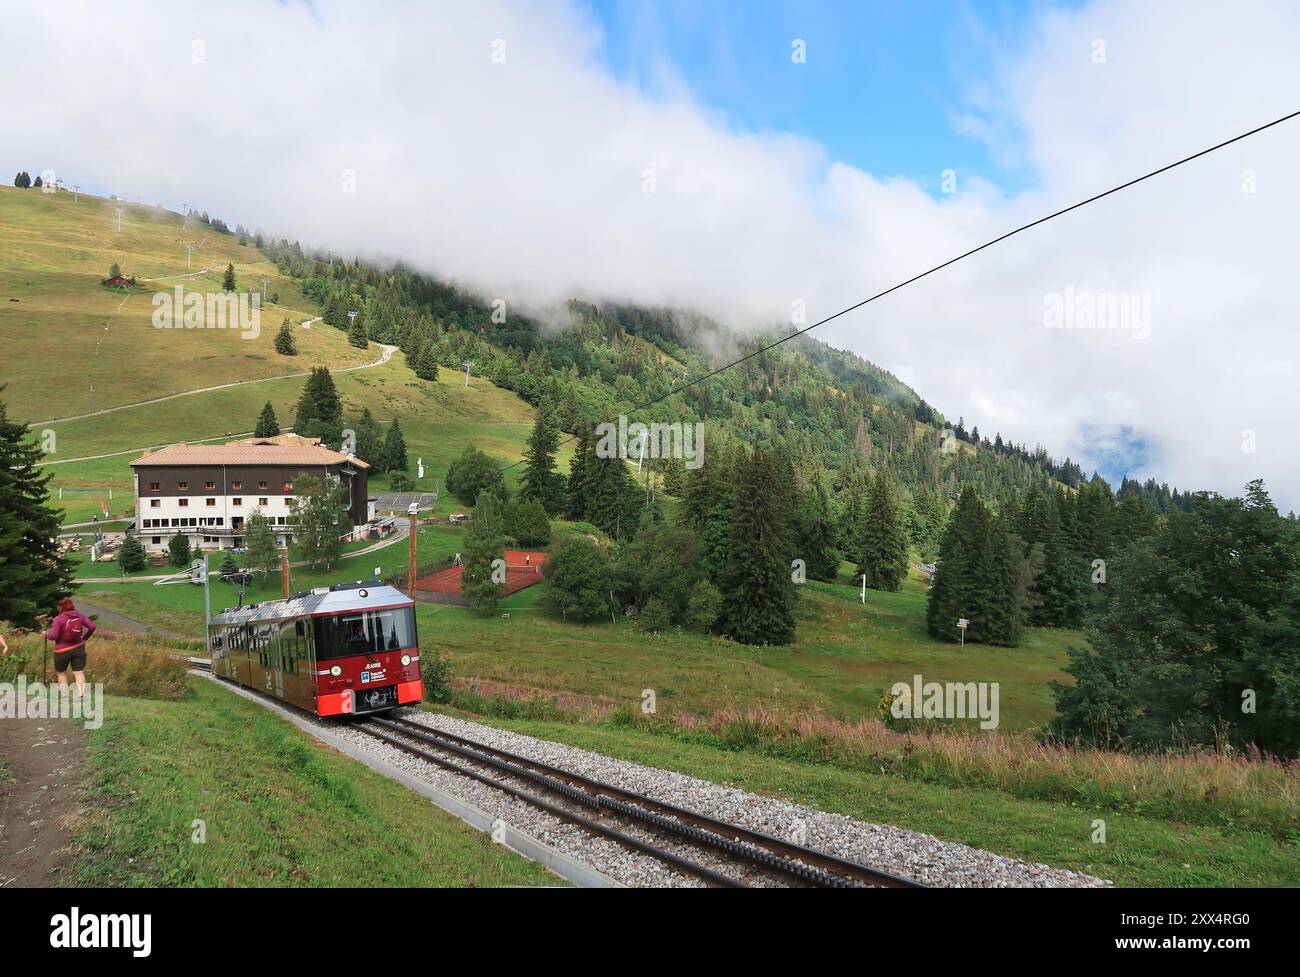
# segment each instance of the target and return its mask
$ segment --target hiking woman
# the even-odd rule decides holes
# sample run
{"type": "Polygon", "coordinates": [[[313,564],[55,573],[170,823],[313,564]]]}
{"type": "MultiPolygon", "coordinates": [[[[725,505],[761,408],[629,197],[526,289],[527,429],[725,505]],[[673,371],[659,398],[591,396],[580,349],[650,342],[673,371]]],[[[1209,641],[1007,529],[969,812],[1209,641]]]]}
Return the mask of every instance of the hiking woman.
{"type": "Polygon", "coordinates": [[[59,601],[58,608],[59,612],[52,622],[51,627],[45,636],[55,642],[54,662],[61,693],[66,695],[68,688],[66,672],[71,665],[77,686],[77,694],[84,697],[85,690],[86,640],[96,629],[96,625],[82,613],[76,610],[71,599],[65,597],[59,601]]]}

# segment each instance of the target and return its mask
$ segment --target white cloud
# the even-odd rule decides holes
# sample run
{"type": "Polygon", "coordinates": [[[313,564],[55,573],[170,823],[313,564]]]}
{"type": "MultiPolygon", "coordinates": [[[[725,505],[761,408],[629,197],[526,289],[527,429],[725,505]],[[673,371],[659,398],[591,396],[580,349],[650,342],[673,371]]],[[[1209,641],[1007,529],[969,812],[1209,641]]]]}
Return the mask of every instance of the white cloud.
{"type": "MultiPolygon", "coordinates": [[[[806,138],[742,131],[670,84],[653,98],[611,79],[599,66],[600,29],[583,10],[563,3],[441,5],[277,4],[251,0],[223,4],[115,5],[110,18],[97,5],[10,4],[0,44],[0,73],[8,98],[0,159],[103,183],[120,194],[176,202],[198,198],[208,211],[349,253],[364,246],[518,303],[549,304],[573,294],[697,306],[737,324],[782,321],[797,297],[816,319],[1017,224],[1300,106],[1300,12],[1283,3],[1236,8],[1184,3],[1094,4],[1081,11],[1045,13],[1029,44],[971,96],[958,124],[1031,161],[1039,185],[1010,199],[979,183],[938,202],[906,180],[884,180],[832,159],[806,138]],[[342,171],[356,171],[357,194],[341,193],[342,171]],[[1106,41],[1106,63],[1094,64],[1092,42],[1106,41]],[[205,42],[206,63],[193,63],[193,40],[205,42]],[[654,170],[656,193],[642,193],[645,170],[654,170]],[[491,60],[495,40],[504,41],[505,64],[491,60]]],[[[1285,505],[1300,507],[1300,456],[1289,430],[1298,410],[1295,274],[1300,243],[1294,231],[1300,122],[1290,124],[1010,241],[826,327],[821,337],[906,372],[924,396],[951,416],[1084,461],[1098,433],[1129,426],[1150,445],[1152,474],[1189,486],[1229,491],[1262,474],[1285,505]],[[1150,294],[1151,336],[1044,329],[1043,295],[1066,290],[1150,294]],[[1257,431],[1258,454],[1241,453],[1241,430],[1257,431]],[[1244,169],[1255,171],[1257,193],[1241,193],[1244,169]]]]}

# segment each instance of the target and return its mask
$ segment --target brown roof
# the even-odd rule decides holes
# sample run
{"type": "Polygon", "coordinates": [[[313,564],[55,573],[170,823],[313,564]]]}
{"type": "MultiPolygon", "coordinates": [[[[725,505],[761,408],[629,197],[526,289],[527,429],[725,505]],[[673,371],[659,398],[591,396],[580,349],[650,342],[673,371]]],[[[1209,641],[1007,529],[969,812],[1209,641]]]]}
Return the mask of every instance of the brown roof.
{"type": "MultiPolygon", "coordinates": [[[[338,464],[349,460],[347,455],[320,445],[306,443],[270,444],[251,442],[238,442],[222,445],[190,445],[183,443],[175,444],[145,454],[131,462],[131,466],[228,465],[300,465],[309,466],[338,464]]],[[[369,464],[357,457],[351,457],[350,462],[358,468],[369,468],[369,464]]]]}
{"type": "Polygon", "coordinates": [[[240,440],[232,443],[250,445],[319,445],[322,439],[318,437],[307,437],[289,433],[272,436],[258,437],[240,440]]]}

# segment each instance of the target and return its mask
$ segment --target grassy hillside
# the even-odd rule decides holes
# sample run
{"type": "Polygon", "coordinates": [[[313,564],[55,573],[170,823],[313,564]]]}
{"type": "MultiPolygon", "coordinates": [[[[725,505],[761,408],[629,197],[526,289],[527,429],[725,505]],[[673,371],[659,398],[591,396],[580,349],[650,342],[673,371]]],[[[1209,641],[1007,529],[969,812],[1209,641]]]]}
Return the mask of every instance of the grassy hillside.
{"type": "Polygon", "coordinates": [[[163,209],[71,193],[0,187],[0,335],[6,348],[3,375],[11,415],[39,421],[76,415],[210,385],[304,371],[315,365],[346,366],[366,362],[377,354],[350,347],[341,333],[332,329],[298,329],[299,357],[287,358],[274,353],[273,337],[285,316],[298,323],[318,315],[296,284],[283,276],[254,246],[163,209]],[[268,279],[267,296],[278,293],[279,302],[262,305],[260,336],[248,340],[232,329],[166,330],[153,327],[153,294],[181,285],[188,290],[220,291],[226,265],[233,262],[239,291],[261,290],[261,279],[268,279]],[[138,283],[125,295],[100,284],[114,262],[138,283]],[[192,268],[187,270],[185,244],[193,245],[192,268]],[[117,231],[117,207],[123,208],[122,231],[117,231]]]}

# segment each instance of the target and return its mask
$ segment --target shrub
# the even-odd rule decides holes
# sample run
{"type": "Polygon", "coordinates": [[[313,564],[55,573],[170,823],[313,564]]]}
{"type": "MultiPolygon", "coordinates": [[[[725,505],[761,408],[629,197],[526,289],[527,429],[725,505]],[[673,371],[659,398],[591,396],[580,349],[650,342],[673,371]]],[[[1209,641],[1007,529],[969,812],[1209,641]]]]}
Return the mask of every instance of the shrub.
{"type": "Polygon", "coordinates": [[[657,597],[652,597],[641,610],[638,616],[638,624],[644,630],[657,633],[668,630],[672,626],[673,620],[672,609],[668,602],[657,597]]]}
{"type": "MultiPolygon", "coordinates": [[[[86,678],[89,683],[102,683],[107,693],[144,698],[172,700],[182,698],[186,690],[187,663],[179,656],[185,653],[142,636],[109,636],[98,633],[88,641],[86,678]]],[[[19,674],[25,674],[29,682],[40,680],[46,645],[41,632],[19,632],[8,635],[11,653],[0,658],[0,681],[13,682],[19,674]]],[[[46,670],[48,680],[54,683],[53,650],[51,645],[46,670]]]]}
{"type": "Polygon", "coordinates": [[[442,703],[450,702],[452,697],[452,675],[450,659],[440,653],[432,653],[423,650],[420,657],[420,669],[423,686],[424,701],[442,703]]]}
{"type": "Polygon", "coordinates": [[[687,627],[694,631],[708,633],[716,621],[720,612],[723,597],[717,587],[707,580],[701,580],[696,585],[688,601],[686,616],[687,627]]]}

